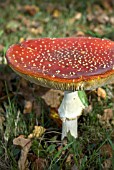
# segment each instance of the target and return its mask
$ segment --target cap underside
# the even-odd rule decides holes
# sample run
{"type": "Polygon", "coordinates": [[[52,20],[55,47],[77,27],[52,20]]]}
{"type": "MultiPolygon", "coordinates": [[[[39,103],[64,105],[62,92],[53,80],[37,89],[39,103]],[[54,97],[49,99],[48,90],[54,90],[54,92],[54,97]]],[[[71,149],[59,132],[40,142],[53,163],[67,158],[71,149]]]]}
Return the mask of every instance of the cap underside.
{"type": "Polygon", "coordinates": [[[17,71],[12,68],[15,72],[24,78],[35,84],[50,88],[55,89],[66,91],[70,91],[83,90],[90,90],[106,85],[111,83],[114,82],[114,75],[112,74],[111,74],[108,76],[103,78],[97,77],[97,76],[90,80],[83,81],[83,80],[76,83],[75,81],[75,83],[70,81],[71,82],[60,81],[62,82],[54,81],[47,79],[39,77],[34,77],[29,75],[23,74],[17,71]]]}

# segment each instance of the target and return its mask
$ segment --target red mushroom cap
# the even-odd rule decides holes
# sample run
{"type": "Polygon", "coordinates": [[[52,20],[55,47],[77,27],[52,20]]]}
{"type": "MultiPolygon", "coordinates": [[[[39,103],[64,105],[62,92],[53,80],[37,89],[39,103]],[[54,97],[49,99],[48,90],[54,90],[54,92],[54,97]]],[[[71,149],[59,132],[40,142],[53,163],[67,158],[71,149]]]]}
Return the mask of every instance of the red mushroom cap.
{"type": "Polygon", "coordinates": [[[75,38],[42,38],[33,40],[29,40],[25,41],[20,44],[13,45],[7,50],[6,57],[10,66],[14,70],[19,74],[25,78],[35,83],[40,85],[45,86],[52,88],[66,90],[76,90],[83,89],[87,90],[95,88],[111,82],[114,80],[114,42],[109,40],[97,38],[85,37],[79,37],[75,38]]]}

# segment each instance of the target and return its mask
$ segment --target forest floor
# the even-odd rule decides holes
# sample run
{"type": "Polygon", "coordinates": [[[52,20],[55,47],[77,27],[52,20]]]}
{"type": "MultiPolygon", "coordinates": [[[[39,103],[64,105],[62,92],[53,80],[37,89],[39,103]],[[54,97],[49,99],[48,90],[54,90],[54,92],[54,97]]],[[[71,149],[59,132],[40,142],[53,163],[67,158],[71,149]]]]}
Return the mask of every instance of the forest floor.
{"type": "Polygon", "coordinates": [[[88,91],[87,94],[89,105],[84,111],[78,120],[79,125],[78,128],[78,139],[74,139],[69,133],[68,137],[61,142],[61,120],[59,119],[57,110],[63,97],[63,91],[50,89],[38,86],[25,80],[12,71],[7,64],[5,56],[6,51],[10,45],[20,42],[26,39],[30,39],[44,37],[66,37],[89,36],[109,39],[114,40],[114,6],[113,1],[109,0],[106,1],[102,0],[91,0],[87,1],[83,0],[68,0],[56,1],[52,0],[48,1],[26,0],[8,0],[4,1],[0,1],[0,140],[0,170],[15,170],[19,169],[24,170],[30,169],[39,170],[89,170],[109,170],[114,169],[114,83],[92,91],[88,91]]]}

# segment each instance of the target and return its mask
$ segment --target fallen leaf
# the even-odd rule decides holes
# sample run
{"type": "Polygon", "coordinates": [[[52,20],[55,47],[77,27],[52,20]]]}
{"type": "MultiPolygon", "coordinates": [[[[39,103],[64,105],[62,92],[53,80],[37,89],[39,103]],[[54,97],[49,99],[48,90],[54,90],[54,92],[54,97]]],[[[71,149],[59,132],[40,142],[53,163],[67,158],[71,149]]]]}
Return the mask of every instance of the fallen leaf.
{"type": "Polygon", "coordinates": [[[15,32],[16,32],[18,28],[19,30],[20,26],[20,23],[18,21],[12,20],[8,22],[6,26],[6,30],[9,32],[12,32],[10,31],[15,32]]]}
{"type": "Polygon", "coordinates": [[[0,53],[4,48],[4,47],[1,43],[0,46],[0,53]]]}
{"type": "Polygon", "coordinates": [[[101,99],[106,99],[106,92],[103,88],[98,88],[97,91],[98,98],[99,97],[103,98],[101,99]]]}
{"type": "Polygon", "coordinates": [[[71,162],[73,157],[73,154],[69,154],[66,160],[67,163],[71,162]]]}
{"type": "Polygon", "coordinates": [[[25,114],[33,112],[32,111],[32,102],[30,101],[25,101],[25,104],[23,112],[25,114]]]}
{"type": "Polygon", "coordinates": [[[56,8],[53,12],[52,16],[55,18],[58,18],[61,14],[61,12],[57,9],[56,8]]]}
{"type": "Polygon", "coordinates": [[[112,119],[113,119],[113,110],[111,109],[106,109],[105,108],[104,113],[102,116],[102,120],[106,121],[106,122],[112,119]]]}
{"type": "Polygon", "coordinates": [[[44,26],[40,26],[36,28],[31,28],[30,27],[29,32],[35,35],[42,34],[44,30],[43,27],[44,26]]]}
{"type": "Polygon", "coordinates": [[[31,15],[32,16],[34,16],[38,11],[39,13],[39,7],[38,7],[34,5],[25,5],[23,8],[25,12],[31,15]]]}
{"type": "MultiPolygon", "coordinates": [[[[3,124],[5,120],[5,117],[0,113],[0,127],[1,133],[3,130],[3,124]]],[[[0,108],[0,112],[4,112],[3,111],[3,110],[4,109],[0,108]]]]}
{"type": "Polygon", "coordinates": [[[22,43],[25,39],[22,37],[21,37],[19,41],[19,43],[22,43]]]}
{"type": "Polygon", "coordinates": [[[69,19],[69,23],[72,24],[76,21],[80,20],[82,16],[82,13],[81,12],[77,12],[73,17],[69,19]]]}
{"type": "Polygon", "coordinates": [[[90,21],[94,20],[94,15],[93,15],[89,13],[87,15],[87,20],[90,21]]]}
{"type": "Polygon", "coordinates": [[[100,154],[105,157],[110,158],[112,157],[112,147],[108,144],[104,144],[101,148],[100,150],[100,154]]]}
{"type": "Polygon", "coordinates": [[[108,18],[107,14],[104,13],[98,17],[97,20],[100,24],[105,24],[109,22],[109,16],[108,18]]]}
{"type": "Polygon", "coordinates": [[[21,155],[18,162],[18,166],[19,170],[29,170],[28,166],[29,164],[27,157],[29,150],[31,146],[31,140],[29,139],[25,139],[23,135],[20,135],[20,136],[14,139],[13,142],[14,145],[17,145],[21,147],[21,155]]]}
{"type": "Polygon", "coordinates": [[[62,153],[60,154],[64,155],[65,154],[65,150],[63,150],[63,146],[62,145],[60,146],[56,149],[60,152],[62,149],[62,153]]]}
{"type": "Polygon", "coordinates": [[[64,93],[62,92],[64,91],[59,90],[49,89],[46,93],[42,95],[42,98],[45,100],[46,104],[52,108],[58,108],[60,104],[60,100],[64,93]]]}
{"type": "Polygon", "coordinates": [[[112,148],[110,144],[104,144],[100,149],[100,155],[105,158],[105,160],[102,165],[103,170],[107,170],[111,168],[112,164],[112,160],[111,162],[113,152],[112,148]]]}
{"type": "Polygon", "coordinates": [[[113,26],[114,24],[114,16],[110,17],[110,22],[113,26]]]}
{"type": "Polygon", "coordinates": [[[85,36],[84,32],[81,31],[77,31],[75,36],[80,36],[78,37],[82,36],[85,36]]]}
{"type": "Polygon", "coordinates": [[[62,121],[59,116],[58,112],[56,108],[50,108],[50,114],[49,115],[52,120],[60,127],[62,127],[62,121]]]}
{"type": "Polygon", "coordinates": [[[38,138],[42,136],[46,130],[46,129],[41,126],[35,126],[33,132],[27,137],[30,138],[38,138]]]}
{"type": "Polygon", "coordinates": [[[111,170],[112,168],[112,161],[109,157],[109,159],[107,159],[103,162],[102,166],[103,170],[111,170]]]}
{"type": "Polygon", "coordinates": [[[109,126],[110,128],[111,124],[110,121],[113,120],[113,110],[111,109],[106,109],[105,108],[104,113],[103,115],[97,114],[97,116],[99,120],[100,123],[106,125],[104,126],[109,126]]]}
{"type": "Polygon", "coordinates": [[[114,127],[114,118],[111,122],[111,123],[114,127]]]}
{"type": "Polygon", "coordinates": [[[90,29],[95,32],[101,35],[104,33],[105,29],[104,25],[102,24],[98,24],[96,28],[94,25],[93,29],[90,25],[90,29]]]}
{"type": "Polygon", "coordinates": [[[112,8],[113,10],[112,6],[114,2],[114,0],[108,0],[106,1],[102,0],[102,4],[105,9],[111,12],[112,12],[112,8]]]}
{"type": "MultiPolygon", "coordinates": [[[[93,12],[95,17],[98,16],[102,15],[104,12],[104,11],[100,5],[97,4],[93,6],[94,10],[94,12],[93,12]]],[[[93,10],[92,7],[91,10],[93,10]]]]}

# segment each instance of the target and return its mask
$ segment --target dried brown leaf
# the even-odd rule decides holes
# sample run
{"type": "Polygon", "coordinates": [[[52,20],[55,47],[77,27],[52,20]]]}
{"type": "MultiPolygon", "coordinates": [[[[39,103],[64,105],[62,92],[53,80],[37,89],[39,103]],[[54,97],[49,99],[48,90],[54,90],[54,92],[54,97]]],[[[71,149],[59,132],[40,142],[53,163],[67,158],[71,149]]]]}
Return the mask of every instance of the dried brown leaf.
{"type": "Polygon", "coordinates": [[[73,155],[74,154],[69,154],[66,160],[67,163],[72,161],[73,155]]]}
{"type": "Polygon", "coordinates": [[[90,21],[94,20],[94,15],[93,15],[89,13],[88,15],[87,13],[87,20],[90,21]]]}
{"type": "Polygon", "coordinates": [[[39,7],[38,7],[34,5],[25,5],[23,8],[25,12],[26,12],[32,16],[34,16],[38,11],[39,13],[39,7]]]}
{"type": "Polygon", "coordinates": [[[97,91],[97,95],[103,99],[106,99],[106,91],[102,88],[98,88],[97,91]]]}
{"type": "Polygon", "coordinates": [[[0,46],[0,53],[4,48],[4,47],[1,43],[0,46]]]}
{"type": "Polygon", "coordinates": [[[103,168],[103,170],[107,170],[111,168],[112,164],[111,157],[112,159],[112,152],[113,154],[112,147],[108,144],[104,144],[101,148],[100,150],[101,156],[106,157],[104,158],[108,158],[103,162],[102,166],[103,168]]]}
{"type": "Polygon", "coordinates": [[[40,26],[37,28],[31,28],[30,27],[29,32],[35,35],[42,34],[44,30],[43,27],[44,26],[40,26]]]}
{"type": "Polygon", "coordinates": [[[50,115],[49,115],[52,120],[60,127],[62,127],[62,122],[59,116],[58,111],[57,109],[53,108],[51,108],[50,111],[50,115]]]}
{"type": "Polygon", "coordinates": [[[20,26],[20,23],[19,22],[14,20],[10,20],[7,24],[6,27],[6,29],[9,33],[11,31],[12,32],[16,32],[18,28],[19,30],[20,26]]]}
{"type": "Polygon", "coordinates": [[[109,157],[109,159],[107,159],[104,161],[102,166],[103,170],[111,170],[112,165],[112,161],[109,157]]]}
{"type": "Polygon", "coordinates": [[[113,110],[111,109],[106,109],[105,108],[104,113],[102,117],[102,118],[104,121],[108,121],[112,119],[113,119],[113,110]]]}
{"type": "Polygon", "coordinates": [[[82,16],[82,13],[78,12],[73,16],[73,17],[69,19],[69,23],[72,24],[76,21],[80,20],[82,16]]]}
{"type": "Polygon", "coordinates": [[[13,140],[13,144],[16,145],[20,146],[22,149],[21,150],[21,154],[20,158],[18,162],[18,166],[19,170],[28,170],[28,163],[29,165],[27,157],[29,150],[31,146],[31,140],[29,139],[25,139],[23,135],[20,135],[20,136],[16,138],[13,140]]]}
{"type": "Polygon", "coordinates": [[[111,16],[110,18],[110,22],[113,26],[114,24],[114,16],[111,16]]]}
{"type": "MultiPolygon", "coordinates": [[[[2,132],[3,128],[3,124],[5,120],[5,118],[1,113],[0,115],[0,129],[2,132]]],[[[0,112],[3,112],[3,110],[4,109],[0,108],[0,112]]]]}
{"type": "Polygon", "coordinates": [[[42,136],[46,130],[46,129],[41,126],[35,126],[33,132],[27,137],[30,138],[38,138],[42,136]]]}
{"type": "Polygon", "coordinates": [[[19,43],[22,43],[25,39],[22,37],[21,37],[19,41],[19,43]]]}
{"type": "Polygon", "coordinates": [[[77,31],[75,36],[85,36],[84,32],[80,31],[77,31]]]}
{"type": "Polygon", "coordinates": [[[104,13],[104,11],[100,5],[96,4],[93,6],[94,7],[90,9],[94,12],[95,17],[98,16],[98,17],[104,13]]]}
{"type": "MultiPolygon", "coordinates": [[[[58,147],[57,150],[60,151],[64,148],[63,147],[62,145],[58,147]]],[[[65,150],[63,150],[62,153],[63,156],[65,154],[65,150]]]]}
{"type": "Polygon", "coordinates": [[[103,33],[104,35],[105,27],[103,24],[98,24],[96,28],[96,26],[92,24],[94,26],[91,27],[90,25],[90,29],[95,32],[102,35],[103,33]]]}
{"type": "Polygon", "coordinates": [[[97,116],[99,120],[100,123],[106,125],[104,126],[109,126],[110,127],[111,126],[110,121],[113,120],[113,110],[111,109],[105,109],[104,112],[104,114],[102,115],[97,114],[97,116]]]}
{"type": "Polygon", "coordinates": [[[44,95],[43,93],[42,97],[48,106],[52,107],[53,108],[58,108],[58,107],[60,104],[60,100],[63,95],[63,92],[59,90],[49,89],[51,90],[48,90],[44,95]]]}
{"type": "Polygon", "coordinates": [[[33,112],[32,111],[32,102],[30,101],[25,101],[25,104],[23,112],[25,114],[33,112]]]}
{"type": "Polygon", "coordinates": [[[106,144],[102,146],[100,150],[102,156],[109,158],[113,157],[112,156],[112,147],[108,144],[106,144]]]}
{"type": "Polygon", "coordinates": [[[112,12],[112,5],[114,1],[114,0],[105,0],[107,1],[102,0],[102,4],[104,8],[110,12],[112,12]]]}
{"type": "Polygon", "coordinates": [[[52,16],[55,18],[56,18],[60,17],[61,13],[58,9],[55,9],[53,12],[52,16]]]}
{"type": "Polygon", "coordinates": [[[98,17],[97,20],[100,24],[107,24],[105,23],[109,22],[109,18],[107,14],[104,13],[98,17]]]}

